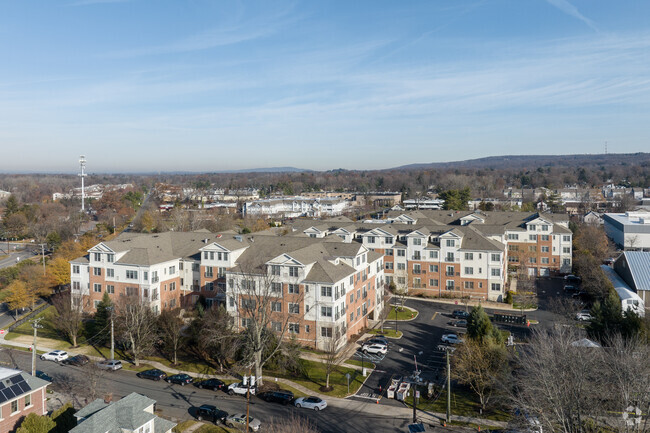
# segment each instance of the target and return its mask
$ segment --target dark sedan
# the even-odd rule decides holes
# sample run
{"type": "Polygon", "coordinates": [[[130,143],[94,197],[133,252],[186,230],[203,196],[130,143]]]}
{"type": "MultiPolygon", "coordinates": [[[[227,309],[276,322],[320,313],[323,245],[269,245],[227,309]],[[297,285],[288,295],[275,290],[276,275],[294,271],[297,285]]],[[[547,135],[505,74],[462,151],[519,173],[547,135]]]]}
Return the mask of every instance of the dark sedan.
{"type": "Polygon", "coordinates": [[[461,310],[455,310],[452,315],[453,318],[458,319],[467,319],[469,318],[469,314],[467,311],[461,310]]]}
{"type": "Polygon", "coordinates": [[[87,356],[83,355],[76,355],[72,357],[70,357],[62,361],[62,364],[74,366],[82,366],[88,363],[89,362],[89,358],[87,356]]]}
{"type": "Polygon", "coordinates": [[[167,377],[166,373],[158,369],[149,369],[151,370],[147,370],[140,372],[136,373],[137,377],[142,378],[159,381],[159,380],[164,379],[167,377]]]}
{"type": "Polygon", "coordinates": [[[177,384],[184,386],[187,384],[191,384],[193,382],[193,378],[186,374],[176,374],[166,378],[165,380],[170,383],[177,384]]]}
{"type": "Polygon", "coordinates": [[[207,379],[199,382],[195,382],[195,386],[199,388],[206,389],[210,389],[216,391],[221,390],[225,387],[225,383],[218,379],[212,378],[211,379],[207,379]]]}
{"type": "Polygon", "coordinates": [[[205,419],[206,420],[211,420],[214,424],[218,421],[225,423],[226,418],[228,417],[228,413],[212,405],[206,405],[202,405],[196,409],[196,419],[200,421],[205,419]]]}

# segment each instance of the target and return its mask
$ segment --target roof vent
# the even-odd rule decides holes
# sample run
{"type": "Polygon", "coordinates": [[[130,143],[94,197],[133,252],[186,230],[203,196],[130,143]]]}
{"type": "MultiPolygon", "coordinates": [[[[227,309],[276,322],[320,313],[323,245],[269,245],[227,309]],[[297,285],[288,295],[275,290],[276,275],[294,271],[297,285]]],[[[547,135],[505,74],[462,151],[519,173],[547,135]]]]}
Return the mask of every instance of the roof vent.
{"type": "Polygon", "coordinates": [[[240,242],[243,242],[243,239],[241,235],[236,235],[235,234],[234,239],[240,242]]]}
{"type": "Polygon", "coordinates": [[[209,238],[206,238],[201,241],[205,244],[207,244],[209,242],[209,238]]]}

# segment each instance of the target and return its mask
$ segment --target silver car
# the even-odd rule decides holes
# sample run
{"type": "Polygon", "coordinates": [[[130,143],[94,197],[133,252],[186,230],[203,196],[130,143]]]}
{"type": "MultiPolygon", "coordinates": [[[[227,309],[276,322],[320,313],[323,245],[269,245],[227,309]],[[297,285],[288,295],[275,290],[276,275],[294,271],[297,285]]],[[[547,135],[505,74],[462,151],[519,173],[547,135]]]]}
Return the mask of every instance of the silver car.
{"type": "MultiPolygon", "coordinates": [[[[226,418],[225,423],[228,427],[235,428],[242,430],[246,430],[246,413],[242,414],[237,414],[231,415],[226,418]]],[[[258,431],[261,426],[261,421],[253,417],[249,417],[249,430],[254,431],[258,431]]]]}
{"type": "Polygon", "coordinates": [[[298,408],[304,407],[310,409],[317,411],[324,409],[327,407],[326,401],[314,396],[307,397],[301,397],[295,400],[294,404],[298,408]]]}
{"type": "Polygon", "coordinates": [[[114,371],[123,368],[122,364],[120,360],[101,360],[103,361],[98,361],[96,364],[99,369],[102,369],[114,371]]]}

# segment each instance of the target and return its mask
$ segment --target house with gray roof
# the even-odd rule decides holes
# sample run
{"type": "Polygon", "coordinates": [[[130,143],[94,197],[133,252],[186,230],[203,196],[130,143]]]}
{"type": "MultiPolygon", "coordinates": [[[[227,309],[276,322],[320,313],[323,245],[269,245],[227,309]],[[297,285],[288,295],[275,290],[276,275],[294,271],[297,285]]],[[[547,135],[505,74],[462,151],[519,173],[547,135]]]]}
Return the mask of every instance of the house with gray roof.
{"type": "Polygon", "coordinates": [[[32,412],[38,415],[47,415],[46,394],[46,389],[50,382],[33,376],[23,371],[4,367],[0,367],[0,431],[5,432],[14,431],[19,425],[23,418],[32,412]]]}
{"type": "Polygon", "coordinates": [[[132,393],[115,402],[97,399],[75,413],[77,421],[77,426],[70,430],[70,433],[170,433],[177,424],[154,415],[154,409],[156,401],[137,393],[132,393]]]}

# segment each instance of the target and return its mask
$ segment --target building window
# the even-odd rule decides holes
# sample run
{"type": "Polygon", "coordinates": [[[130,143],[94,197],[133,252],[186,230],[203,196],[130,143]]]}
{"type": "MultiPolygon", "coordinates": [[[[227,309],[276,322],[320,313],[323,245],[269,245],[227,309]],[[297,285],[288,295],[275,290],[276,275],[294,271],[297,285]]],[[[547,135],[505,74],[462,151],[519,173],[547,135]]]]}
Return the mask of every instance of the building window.
{"type": "Polygon", "coordinates": [[[296,323],[289,323],[288,326],[289,333],[295,334],[299,334],[300,325],[296,323]]]}
{"type": "Polygon", "coordinates": [[[72,268],[72,273],[74,274],[78,274],[80,273],[80,269],[79,265],[73,265],[72,268]]]}
{"type": "Polygon", "coordinates": [[[76,291],[80,291],[80,282],[78,281],[73,281],[72,284],[72,289],[76,291]]]}
{"type": "Polygon", "coordinates": [[[500,260],[500,254],[491,254],[491,261],[495,262],[499,262],[500,260]]]}
{"type": "Polygon", "coordinates": [[[563,235],[562,238],[563,241],[566,242],[570,242],[571,240],[571,236],[567,235],[563,235]]]}
{"type": "Polygon", "coordinates": [[[529,236],[529,240],[534,241],[538,240],[537,239],[537,235],[532,234],[530,235],[529,236]]]}
{"type": "Polygon", "coordinates": [[[276,295],[281,294],[282,290],[282,285],[281,283],[273,282],[271,284],[271,290],[272,294],[276,295]]]}
{"type": "Polygon", "coordinates": [[[137,294],[137,288],[133,287],[126,287],[126,295],[129,296],[136,296],[137,294]]]}
{"type": "Polygon", "coordinates": [[[126,278],[129,279],[136,279],[138,278],[138,274],[137,271],[129,270],[127,270],[126,273],[126,278]]]}
{"type": "Polygon", "coordinates": [[[393,256],[394,254],[394,253],[393,249],[386,249],[386,256],[393,256]]]}
{"type": "Polygon", "coordinates": [[[205,269],[204,276],[207,278],[212,278],[213,276],[213,268],[209,266],[207,267],[205,267],[205,269]]]}
{"type": "Polygon", "coordinates": [[[391,237],[385,237],[385,243],[388,244],[392,244],[393,242],[393,238],[391,237]]]}
{"type": "Polygon", "coordinates": [[[101,261],[101,253],[94,253],[94,261],[101,261]]]}
{"type": "Polygon", "coordinates": [[[101,301],[99,300],[94,300],[94,307],[96,310],[101,301]]]}
{"type": "Polygon", "coordinates": [[[393,270],[393,262],[386,262],[385,265],[385,269],[389,270],[393,270]]]}
{"type": "Polygon", "coordinates": [[[454,247],[455,245],[455,240],[451,239],[447,239],[446,242],[446,246],[449,247],[454,247]]]}
{"type": "Polygon", "coordinates": [[[464,270],[465,274],[470,275],[474,274],[473,273],[473,267],[465,267],[464,270]]]}
{"type": "Polygon", "coordinates": [[[465,260],[473,260],[473,253],[468,253],[466,252],[464,256],[465,258],[465,260]]]}
{"type": "Polygon", "coordinates": [[[491,286],[491,290],[494,291],[500,291],[501,289],[501,284],[497,283],[492,283],[491,286]]]}
{"type": "Polygon", "coordinates": [[[93,291],[96,293],[101,293],[102,289],[101,291],[102,287],[101,284],[95,283],[93,286],[93,291]]]}
{"type": "Polygon", "coordinates": [[[436,272],[436,274],[439,270],[439,269],[438,265],[429,265],[429,272],[436,272]]]}
{"type": "Polygon", "coordinates": [[[541,248],[541,252],[544,253],[548,253],[549,251],[549,247],[547,246],[542,246],[541,248]]]}
{"type": "Polygon", "coordinates": [[[114,269],[112,268],[107,268],[106,271],[106,276],[110,278],[113,278],[114,276],[114,269]]]}
{"type": "Polygon", "coordinates": [[[18,412],[18,402],[19,401],[15,400],[11,402],[11,412],[12,414],[18,412]]]}
{"type": "Polygon", "coordinates": [[[413,267],[413,273],[416,274],[420,274],[421,272],[421,265],[419,264],[414,264],[413,267]]]}
{"type": "Polygon", "coordinates": [[[536,225],[534,224],[532,224],[528,226],[528,229],[531,231],[535,231],[536,229],[536,225]]]}
{"type": "Polygon", "coordinates": [[[24,407],[26,408],[30,406],[31,406],[31,394],[27,394],[24,399],[24,407]]]}
{"type": "Polygon", "coordinates": [[[402,249],[398,249],[397,252],[397,256],[400,257],[405,257],[406,255],[406,250],[402,249]]]}
{"type": "Polygon", "coordinates": [[[438,251],[429,251],[429,258],[433,259],[437,259],[438,257],[438,251]]]}
{"type": "Polygon", "coordinates": [[[322,337],[331,338],[332,336],[332,328],[330,327],[322,327],[321,330],[321,335],[322,337]]]}
{"type": "Polygon", "coordinates": [[[419,238],[414,238],[413,241],[413,245],[420,246],[422,244],[422,240],[419,238]]]}
{"type": "Polygon", "coordinates": [[[305,325],[305,331],[308,335],[310,331],[310,325],[305,325]]]}
{"type": "Polygon", "coordinates": [[[398,284],[403,285],[407,282],[406,281],[405,277],[398,277],[397,280],[398,284]]]}
{"type": "Polygon", "coordinates": [[[569,259],[563,259],[563,265],[569,265],[571,264],[571,260],[569,259]]]}
{"type": "Polygon", "coordinates": [[[454,255],[454,253],[450,252],[448,252],[446,257],[445,261],[449,262],[453,262],[455,258],[454,255]]]}
{"type": "Polygon", "coordinates": [[[242,318],[242,327],[247,328],[249,328],[252,324],[252,319],[250,318],[242,318]]]}
{"type": "Polygon", "coordinates": [[[110,294],[114,294],[114,285],[107,285],[106,288],[106,292],[110,294]]]}
{"type": "Polygon", "coordinates": [[[464,288],[467,289],[474,289],[474,282],[465,281],[464,284],[464,288]]]}
{"type": "Polygon", "coordinates": [[[405,270],[405,265],[407,264],[403,263],[397,263],[397,269],[400,270],[405,270]]]}
{"type": "Polygon", "coordinates": [[[544,231],[548,231],[549,227],[548,225],[541,225],[541,230],[544,231]]]}
{"type": "Polygon", "coordinates": [[[170,266],[169,269],[169,274],[171,275],[175,274],[176,270],[176,267],[174,266],[170,266]]]}
{"type": "Polygon", "coordinates": [[[532,257],[530,258],[529,259],[529,263],[537,263],[536,258],[532,257]]]}
{"type": "Polygon", "coordinates": [[[288,306],[288,310],[290,314],[299,314],[300,312],[299,304],[297,303],[289,303],[288,306]]]}
{"type": "Polygon", "coordinates": [[[274,275],[279,276],[280,274],[280,266],[278,265],[272,265],[270,266],[271,270],[271,275],[274,275]]]}
{"type": "Polygon", "coordinates": [[[280,302],[272,302],[271,305],[271,310],[274,312],[281,312],[282,310],[282,303],[280,302]]]}
{"type": "Polygon", "coordinates": [[[322,306],[321,309],[321,317],[332,317],[332,307],[322,306]]]}
{"type": "Polygon", "coordinates": [[[298,275],[298,267],[290,266],[289,269],[289,276],[293,277],[297,277],[298,275]]]}
{"type": "Polygon", "coordinates": [[[332,287],[330,286],[321,286],[321,296],[326,297],[331,297],[332,295],[332,287]]]}
{"type": "Polygon", "coordinates": [[[226,275],[226,268],[224,267],[218,267],[217,270],[217,277],[220,278],[224,278],[226,275]]]}
{"type": "Polygon", "coordinates": [[[501,275],[501,269],[495,268],[497,269],[493,268],[492,270],[491,268],[491,276],[496,277],[500,277],[501,275]]]}
{"type": "Polygon", "coordinates": [[[541,235],[541,240],[544,241],[548,241],[550,240],[549,235],[541,235]]]}
{"type": "Polygon", "coordinates": [[[452,280],[446,280],[446,286],[447,290],[453,290],[454,288],[454,281],[452,280]]]}
{"type": "Polygon", "coordinates": [[[282,323],[280,322],[272,321],[271,324],[271,330],[274,332],[281,332],[282,330],[282,323]]]}
{"type": "Polygon", "coordinates": [[[288,293],[291,294],[299,294],[299,285],[297,284],[288,284],[288,293]]]}
{"type": "Polygon", "coordinates": [[[438,287],[438,280],[436,279],[429,279],[429,285],[432,287],[438,287]]]}
{"type": "Polygon", "coordinates": [[[212,291],[214,290],[214,286],[213,282],[206,282],[205,287],[207,291],[212,291]]]}
{"type": "Polygon", "coordinates": [[[229,253],[225,252],[223,254],[223,260],[226,261],[228,260],[228,257],[229,253]]]}
{"type": "Polygon", "coordinates": [[[242,298],[241,300],[241,304],[242,308],[255,310],[254,309],[256,308],[256,300],[254,299],[246,298],[242,298]]]}
{"type": "Polygon", "coordinates": [[[94,267],[93,270],[93,275],[97,276],[101,276],[101,268],[94,267]]]}
{"type": "Polygon", "coordinates": [[[111,263],[114,262],[114,254],[107,254],[107,262],[111,263]]]}
{"type": "Polygon", "coordinates": [[[176,288],[176,284],[175,282],[171,282],[169,286],[169,290],[172,291],[174,291],[176,288]]]}
{"type": "Polygon", "coordinates": [[[508,262],[513,263],[517,263],[519,262],[519,258],[516,256],[511,255],[509,256],[508,257],[508,262]]]}
{"type": "Polygon", "coordinates": [[[571,252],[571,248],[569,247],[563,247],[563,253],[566,254],[570,254],[571,252]]]}
{"type": "Polygon", "coordinates": [[[544,257],[542,258],[541,259],[541,263],[544,264],[549,264],[549,259],[548,257],[544,257]]]}
{"type": "Polygon", "coordinates": [[[368,243],[372,243],[374,244],[376,240],[375,236],[368,236],[367,239],[368,239],[368,243]]]}
{"type": "Polygon", "coordinates": [[[518,234],[510,233],[508,235],[508,239],[511,240],[518,240],[519,238],[518,234]]]}
{"type": "Polygon", "coordinates": [[[449,276],[454,276],[454,267],[452,266],[447,266],[446,269],[446,275],[449,276]]]}
{"type": "Polygon", "coordinates": [[[528,248],[529,252],[535,252],[537,251],[537,247],[535,246],[529,246],[528,248]]]}
{"type": "Polygon", "coordinates": [[[511,251],[518,251],[519,249],[518,245],[508,245],[508,250],[511,251]]]}

